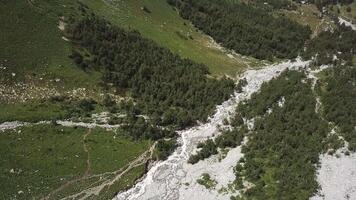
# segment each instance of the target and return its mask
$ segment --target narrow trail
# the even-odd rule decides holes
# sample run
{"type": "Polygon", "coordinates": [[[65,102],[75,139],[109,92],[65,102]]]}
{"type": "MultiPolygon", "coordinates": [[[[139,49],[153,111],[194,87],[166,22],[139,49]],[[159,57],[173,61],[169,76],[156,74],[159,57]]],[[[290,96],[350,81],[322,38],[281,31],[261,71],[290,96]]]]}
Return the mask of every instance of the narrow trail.
{"type": "MultiPolygon", "coordinates": [[[[114,129],[118,128],[122,126],[122,124],[118,124],[114,125],[106,124],[91,123],[79,122],[57,120],[56,123],[61,126],[68,127],[80,127],[87,128],[88,130],[85,135],[83,135],[81,142],[83,147],[83,151],[87,154],[86,165],[85,173],[81,176],[72,180],[67,181],[56,189],[50,192],[47,196],[42,198],[42,200],[46,200],[55,198],[53,196],[57,194],[78,182],[85,180],[89,180],[93,178],[99,178],[99,180],[95,181],[89,185],[86,189],[76,194],[63,198],[64,199],[70,199],[77,198],[82,195],[85,197],[80,197],[80,199],[84,199],[92,195],[98,195],[105,187],[109,187],[113,185],[116,181],[120,180],[125,174],[131,170],[136,167],[144,164],[152,158],[153,154],[156,144],[156,142],[146,151],[134,160],[129,163],[125,166],[115,171],[111,172],[107,172],[100,174],[91,174],[91,164],[90,160],[89,147],[86,141],[88,136],[90,135],[93,128],[97,128],[114,129]]],[[[46,124],[50,124],[52,121],[41,121],[33,123],[27,122],[15,121],[0,123],[0,133],[9,130],[15,130],[22,127],[41,125],[46,124]]]]}
{"type": "Polygon", "coordinates": [[[84,174],[78,178],[68,181],[53,191],[48,194],[43,200],[47,200],[51,198],[52,196],[56,194],[73,184],[81,180],[88,178],[89,174],[90,176],[91,165],[89,152],[88,147],[86,142],[86,138],[91,134],[91,130],[90,128],[84,136],[83,134],[82,143],[84,152],[87,154],[86,165],[86,169],[84,174]]]}
{"type": "Polygon", "coordinates": [[[75,194],[62,198],[63,200],[70,199],[75,199],[81,197],[78,199],[86,199],[93,195],[99,195],[104,188],[112,186],[115,182],[119,180],[128,172],[134,168],[144,164],[150,159],[151,159],[156,145],[156,141],[150,148],[150,149],[141,154],[141,155],[127,165],[113,172],[107,172],[100,174],[90,175],[91,167],[90,157],[88,144],[86,142],[87,137],[92,133],[90,128],[87,133],[83,137],[82,142],[83,146],[83,150],[87,153],[87,159],[86,161],[87,165],[86,169],[84,173],[81,177],[71,180],[65,183],[50,193],[44,198],[41,200],[47,200],[53,198],[54,195],[57,194],[67,188],[80,181],[92,178],[98,177],[102,177],[107,176],[102,180],[97,181],[92,184],[86,189],[75,194]],[[110,176],[114,176],[113,178],[110,176]],[[100,183],[100,185],[96,184],[100,183]]]}
{"type": "MultiPolygon", "coordinates": [[[[62,200],[73,199],[77,199],[77,198],[85,200],[86,199],[92,196],[96,196],[100,194],[104,189],[105,188],[110,188],[113,184],[119,180],[127,173],[134,168],[144,164],[149,161],[152,157],[156,144],[156,141],[150,148],[150,149],[141,154],[141,155],[127,165],[114,172],[108,173],[103,173],[105,174],[114,175],[114,177],[113,178],[109,177],[102,181],[100,185],[92,187],[90,187],[84,190],[77,193],[64,198],[62,198],[62,200]]],[[[101,181],[98,181],[91,185],[95,185],[101,181]]],[[[99,175],[95,175],[91,177],[98,176],[99,175]]],[[[88,178],[92,178],[90,177],[85,177],[88,178]]]]}
{"type": "Polygon", "coordinates": [[[84,153],[85,151],[87,154],[87,161],[86,159],[87,166],[86,170],[83,176],[83,178],[87,177],[90,173],[91,167],[90,156],[88,147],[86,142],[86,138],[90,135],[92,129],[88,129],[90,130],[84,135],[82,141],[84,153]]]}

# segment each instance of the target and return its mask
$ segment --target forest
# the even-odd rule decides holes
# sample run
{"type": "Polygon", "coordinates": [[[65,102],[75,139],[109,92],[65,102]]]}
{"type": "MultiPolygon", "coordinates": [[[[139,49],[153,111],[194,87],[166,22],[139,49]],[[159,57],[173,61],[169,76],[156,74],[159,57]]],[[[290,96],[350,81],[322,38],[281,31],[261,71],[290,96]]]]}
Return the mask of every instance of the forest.
{"type": "Polygon", "coordinates": [[[352,65],[352,61],[354,54],[356,51],[356,31],[354,31],[349,27],[343,25],[339,25],[335,30],[331,31],[330,30],[321,32],[318,36],[307,42],[306,49],[301,55],[305,59],[310,59],[314,56],[314,61],[313,61],[315,65],[332,64],[339,64],[343,63],[347,65],[352,65]]]}
{"type": "Polygon", "coordinates": [[[349,144],[349,149],[356,152],[356,131],[355,127],[356,117],[356,66],[337,66],[337,67],[326,70],[321,80],[318,84],[318,92],[321,97],[321,101],[324,107],[325,116],[328,121],[335,123],[344,138],[349,144]]]}
{"type": "MultiPolygon", "coordinates": [[[[234,148],[242,143],[244,136],[248,137],[247,143],[242,146],[242,151],[245,155],[235,168],[236,179],[233,186],[237,189],[243,189],[243,179],[256,185],[245,191],[241,196],[232,197],[232,199],[307,199],[315,193],[319,185],[315,179],[316,168],[319,161],[319,154],[339,144],[334,139],[328,136],[330,129],[327,122],[315,111],[316,99],[315,93],[311,89],[311,84],[304,72],[294,71],[285,71],[281,76],[263,84],[260,92],[253,94],[250,99],[240,103],[236,109],[236,115],[227,122],[232,129],[222,130],[222,134],[198,145],[199,151],[190,157],[189,162],[193,164],[218,153],[219,149],[234,148]],[[249,131],[244,120],[251,120],[254,119],[254,127],[249,131]]],[[[326,92],[322,94],[322,100],[325,105],[327,118],[336,123],[344,132],[345,136],[350,143],[350,148],[354,145],[352,137],[355,133],[351,125],[355,119],[355,103],[350,99],[356,99],[355,86],[356,70],[354,68],[337,69],[337,75],[327,78],[324,84],[331,88],[318,89],[326,92]],[[339,77],[348,73],[344,78],[339,77]]]]}
{"type": "Polygon", "coordinates": [[[222,132],[220,135],[213,139],[209,139],[206,141],[198,144],[197,148],[199,148],[199,149],[196,154],[191,155],[188,161],[189,163],[194,164],[211,156],[219,153],[218,149],[233,148],[239,146],[248,132],[246,125],[244,125],[243,119],[239,113],[237,113],[233,118],[230,123],[233,129],[229,130],[221,130],[222,132]]]}
{"type": "Polygon", "coordinates": [[[81,19],[75,18],[68,19],[67,35],[77,47],[70,56],[79,67],[86,71],[95,70],[103,73],[103,87],[110,89],[115,88],[122,95],[128,95],[134,99],[134,103],[137,108],[136,114],[144,114],[149,116],[151,122],[156,125],[165,126],[170,126],[176,129],[181,129],[195,124],[197,120],[201,121],[205,121],[210,114],[214,111],[216,105],[228,99],[234,90],[235,86],[234,82],[226,77],[216,78],[211,77],[206,66],[201,64],[195,63],[190,60],[181,58],[168,50],[159,46],[152,41],[144,38],[136,30],[125,30],[119,27],[114,26],[107,21],[93,14],[86,14],[81,19]]]}
{"type": "Polygon", "coordinates": [[[308,40],[311,33],[309,27],[300,25],[282,16],[277,18],[266,10],[257,6],[237,2],[232,4],[226,1],[210,0],[167,0],[170,5],[174,6],[179,10],[179,14],[185,19],[189,20],[199,29],[211,36],[225,47],[233,50],[240,54],[252,56],[259,59],[263,59],[272,60],[276,58],[295,58],[301,50],[306,40],[308,40]]]}
{"type": "Polygon", "coordinates": [[[245,191],[242,196],[248,199],[309,199],[318,188],[318,184],[315,179],[316,168],[319,158],[319,154],[326,148],[325,139],[329,131],[328,125],[315,111],[316,100],[309,81],[301,81],[306,79],[304,73],[296,71],[287,71],[277,78],[268,83],[263,84],[260,92],[253,95],[251,99],[239,105],[237,111],[246,119],[255,119],[255,123],[254,127],[251,131],[247,144],[243,146],[242,151],[245,155],[244,159],[240,160],[240,164],[236,168],[236,182],[242,182],[242,176],[246,180],[254,184],[256,186],[245,191]],[[278,103],[283,96],[284,103],[278,103]]]}

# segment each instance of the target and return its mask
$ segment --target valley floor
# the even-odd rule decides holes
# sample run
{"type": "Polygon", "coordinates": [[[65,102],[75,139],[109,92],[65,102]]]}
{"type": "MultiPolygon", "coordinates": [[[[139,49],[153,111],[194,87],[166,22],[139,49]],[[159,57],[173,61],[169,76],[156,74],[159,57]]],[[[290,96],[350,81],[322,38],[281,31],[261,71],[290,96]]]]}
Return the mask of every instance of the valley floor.
{"type": "Polygon", "coordinates": [[[204,141],[209,138],[217,136],[220,132],[218,127],[223,125],[223,120],[233,115],[233,110],[239,102],[249,98],[253,93],[258,91],[262,84],[279,75],[283,70],[303,68],[309,63],[300,61],[288,62],[270,66],[259,70],[249,70],[244,73],[241,78],[246,78],[248,84],[243,89],[243,93],[237,93],[228,101],[217,107],[216,113],[209,121],[209,123],[180,132],[180,141],[181,145],[174,154],[165,161],[159,163],[150,169],[143,181],[139,183],[134,187],[127,191],[119,194],[115,199],[122,200],[147,199],[188,199],[194,197],[194,199],[230,199],[231,194],[233,194],[237,191],[229,191],[229,184],[231,184],[235,177],[233,169],[237,162],[242,156],[240,147],[235,148],[228,153],[225,158],[219,160],[218,157],[213,157],[193,165],[187,163],[188,158],[197,150],[196,146],[199,142],[204,141]],[[208,190],[196,182],[203,173],[209,173],[213,180],[217,181],[216,188],[208,190]]]}

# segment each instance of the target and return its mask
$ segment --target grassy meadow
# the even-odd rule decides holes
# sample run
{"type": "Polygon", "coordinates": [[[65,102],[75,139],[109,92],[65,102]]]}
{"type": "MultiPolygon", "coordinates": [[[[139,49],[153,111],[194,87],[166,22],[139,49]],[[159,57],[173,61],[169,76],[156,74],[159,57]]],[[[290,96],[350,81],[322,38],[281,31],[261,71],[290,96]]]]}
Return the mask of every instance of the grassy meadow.
{"type": "MultiPolygon", "coordinates": [[[[82,128],[74,128],[50,125],[36,125],[3,132],[0,135],[0,148],[1,156],[0,168],[1,174],[0,178],[1,192],[0,199],[38,199],[46,196],[52,192],[51,199],[72,195],[91,187],[102,184],[104,181],[113,179],[115,175],[115,171],[126,168],[126,166],[149,148],[151,142],[146,140],[138,141],[134,141],[124,136],[120,130],[114,131],[108,131],[101,129],[94,129],[90,130],[82,128]],[[55,192],[54,191],[71,181],[71,183],[55,192]]],[[[117,181],[113,183],[121,187],[114,187],[114,191],[106,189],[103,195],[112,196],[129,183],[133,183],[144,171],[144,167],[135,167],[117,181]]]]}

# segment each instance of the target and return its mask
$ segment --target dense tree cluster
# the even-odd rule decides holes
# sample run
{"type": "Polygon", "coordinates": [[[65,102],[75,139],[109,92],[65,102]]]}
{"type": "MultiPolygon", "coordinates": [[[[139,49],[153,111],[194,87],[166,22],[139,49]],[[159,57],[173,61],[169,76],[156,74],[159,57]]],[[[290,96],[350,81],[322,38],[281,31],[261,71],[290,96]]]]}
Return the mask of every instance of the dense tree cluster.
{"type": "Polygon", "coordinates": [[[334,63],[334,64],[342,62],[346,62],[346,64],[351,65],[353,57],[356,51],[356,31],[354,31],[349,27],[343,26],[345,25],[340,25],[336,30],[330,31],[326,31],[322,32],[316,37],[309,41],[307,45],[306,51],[302,53],[303,58],[308,59],[315,57],[314,61],[316,65],[329,64],[334,63]]]}
{"type": "Polygon", "coordinates": [[[251,131],[247,144],[243,146],[242,151],[245,155],[244,159],[240,160],[240,164],[235,169],[237,180],[234,182],[242,188],[242,177],[255,185],[244,192],[242,196],[247,199],[309,199],[318,188],[318,184],[315,179],[316,168],[318,161],[319,155],[325,148],[325,139],[329,131],[328,126],[315,111],[316,100],[311,88],[311,86],[302,72],[292,71],[286,71],[278,78],[273,80],[268,83],[263,84],[260,92],[253,95],[251,99],[239,105],[237,111],[246,119],[255,119],[255,123],[254,127],[251,131]],[[281,99],[285,99],[284,104],[279,103],[281,99]]]}
{"type": "Polygon", "coordinates": [[[198,162],[200,160],[202,160],[218,153],[216,144],[215,144],[214,140],[210,139],[209,139],[203,143],[198,144],[197,148],[201,148],[197,154],[190,156],[189,160],[188,161],[189,163],[194,164],[198,162]]]}
{"type": "Polygon", "coordinates": [[[233,4],[218,0],[167,0],[170,4],[177,7],[180,13],[183,18],[191,21],[196,27],[212,37],[219,43],[226,47],[244,55],[250,55],[260,59],[267,59],[271,60],[275,57],[280,58],[292,58],[297,56],[311,33],[310,28],[298,24],[284,17],[275,17],[264,9],[255,6],[242,3],[235,3],[233,4]]]}
{"type": "Polygon", "coordinates": [[[159,139],[161,140],[158,140],[154,153],[154,156],[159,160],[163,160],[167,159],[169,155],[171,155],[177,146],[177,143],[175,139],[171,139],[167,140],[163,139],[159,139]]]}
{"type": "Polygon", "coordinates": [[[240,145],[243,140],[243,138],[247,133],[248,132],[247,128],[244,124],[241,116],[238,112],[233,119],[231,119],[230,125],[232,126],[232,130],[222,130],[222,132],[220,135],[213,139],[209,139],[205,142],[199,143],[197,147],[201,149],[195,154],[191,155],[188,161],[189,163],[194,164],[209,157],[218,153],[218,148],[222,149],[229,148],[233,148],[239,145],[240,145]]]}
{"type": "Polygon", "coordinates": [[[321,97],[321,100],[327,120],[335,123],[339,128],[344,139],[349,142],[349,149],[356,152],[356,128],[355,130],[356,122],[356,66],[339,66],[331,69],[328,69],[325,73],[324,79],[319,84],[319,93],[321,97]]]}
{"type": "Polygon", "coordinates": [[[157,46],[153,41],[142,38],[140,34],[136,31],[126,31],[90,13],[80,20],[72,19],[68,20],[69,24],[67,31],[68,36],[79,48],[71,56],[78,65],[84,69],[94,69],[103,72],[103,81],[106,86],[111,86],[115,87],[120,91],[127,93],[137,101],[137,105],[143,113],[148,114],[155,124],[164,125],[174,125],[179,128],[183,128],[194,124],[196,120],[204,121],[207,117],[214,109],[216,105],[221,103],[229,98],[235,87],[233,81],[224,77],[218,80],[209,77],[208,69],[204,65],[198,64],[173,54],[168,50],[157,46]]]}
{"type": "Polygon", "coordinates": [[[146,121],[143,117],[133,116],[129,116],[131,117],[125,118],[125,124],[123,124],[121,128],[127,133],[134,139],[137,140],[142,139],[146,139],[157,140],[166,137],[172,137],[176,134],[172,131],[167,129],[167,130],[162,129],[159,127],[146,121]]]}

